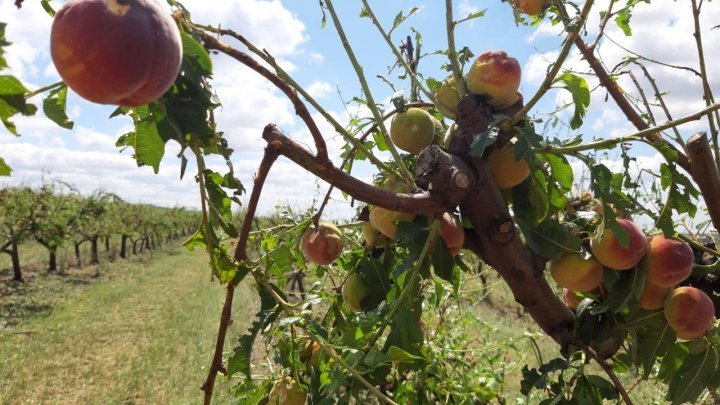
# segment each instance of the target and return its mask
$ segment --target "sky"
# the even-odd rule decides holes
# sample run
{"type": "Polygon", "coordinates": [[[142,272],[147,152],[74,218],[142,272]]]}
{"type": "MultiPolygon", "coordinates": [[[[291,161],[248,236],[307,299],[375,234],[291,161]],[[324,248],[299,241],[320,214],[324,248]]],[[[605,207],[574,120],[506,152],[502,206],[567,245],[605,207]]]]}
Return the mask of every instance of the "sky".
{"type": "MultiPolygon", "coordinates": [[[[35,185],[54,179],[70,182],[85,194],[101,187],[131,201],[167,206],[199,207],[198,187],[190,170],[181,181],[178,144],[169,142],[158,175],[150,167],[137,167],[129,150],[122,153],[114,146],[117,137],[131,130],[131,123],[124,117],[107,119],[115,107],[90,104],[71,92],[67,111],[76,124],[72,131],[61,128],[39,114],[33,117],[15,117],[20,138],[0,127],[0,154],[14,170],[10,178],[0,177],[0,186],[23,184],[35,185]]],[[[317,0],[182,0],[196,22],[231,28],[270,53],[324,108],[344,123],[351,113],[369,114],[365,109],[347,101],[360,94],[360,86],[329,18],[326,28],[321,26],[322,14],[317,0]]],[[[290,136],[312,149],[312,140],[285,97],[257,74],[223,55],[214,55],[214,88],[223,105],[217,115],[218,124],[236,152],[233,161],[237,176],[249,191],[265,145],[260,135],[265,124],[275,123],[290,136]]],[[[516,26],[510,4],[497,0],[456,0],[453,5],[456,19],[484,9],[485,16],[457,26],[457,48],[467,46],[477,55],[489,50],[504,50],[519,61],[522,68],[521,91],[528,100],[543,80],[549,64],[556,59],[564,36],[561,27],[544,20],[535,26],[516,26]]],[[[601,42],[598,50],[606,66],[613,67],[627,54],[621,47],[668,64],[698,68],[691,9],[683,1],[659,0],[637,6],[631,18],[633,36],[627,37],[611,20],[606,29],[607,39],[601,42]]],[[[9,71],[32,89],[60,80],[49,56],[49,33],[52,20],[42,9],[38,0],[26,0],[19,11],[12,0],[0,0],[0,22],[8,23],[6,38],[13,44],[7,48],[9,71]]],[[[368,18],[358,18],[362,1],[335,0],[339,17],[367,77],[376,101],[388,103],[394,93],[377,75],[382,75],[400,84],[396,88],[407,91],[409,84],[398,80],[399,71],[387,72],[394,59],[390,50],[368,18]]],[[[419,10],[392,34],[395,43],[412,33],[411,28],[422,33],[424,52],[446,49],[444,0],[369,1],[385,28],[389,28],[397,12],[419,6],[419,10]]],[[[314,201],[322,198],[328,185],[283,158],[273,166],[260,203],[259,214],[271,214],[277,205],[289,205],[298,210],[311,208],[314,201]]],[[[576,131],[565,127],[546,128],[549,137],[565,138],[581,134],[586,141],[632,134],[634,130],[601,88],[592,92],[591,106],[583,126],[576,131]]],[[[704,108],[700,82],[688,72],[647,62],[648,69],[659,86],[674,117],[686,115],[704,108]]],[[[709,29],[720,20],[720,3],[703,1],[702,25],[711,89],[720,90],[720,65],[712,61],[720,52],[720,29],[709,29]]],[[[529,114],[545,123],[556,104],[569,101],[569,93],[552,89],[529,114]]],[[[331,158],[338,164],[342,140],[316,111],[312,111],[328,143],[331,158]]],[[[337,219],[350,219],[356,210],[336,191],[325,215],[337,219]]],[[[441,79],[447,75],[440,69],[445,57],[432,54],[422,59],[419,70],[427,77],[441,79]]],[[[592,42],[598,29],[600,11],[605,10],[610,0],[597,0],[583,37],[592,42]]],[[[640,146],[632,152],[638,157],[638,167],[657,168],[662,160],[651,150],[640,146]]],[[[588,73],[588,66],[573,48],[564,68],[588,73]]],[[[699,121],[681,127],[684,138],[707,127],[707,122],[699,121]]],[[[374,169],[359,164],[352,173],[366,181],[371,181],[374,169]]],[[[617,83],[630,94],[636,91],[628,75],[622,75],[617,83]]],[[[650,97],[654,94],[638,68],[631,69],[650,97]]],[[[225,173],[221,160],[210,160],[210,167],[225,173]]],[[[617,165],[615,152],[608,153],[607,165],[617,165]]],[[[660,109],[654,109],[659,122],[666,121],[660,109]]],[[[586,76],[591,89],[598,85],[594,78],[586,76]]],[[[227,38],[223,40],[244,51],[243,46],[227,38]]],[[[567,121],[568,113],[560,113],[559,119],[567,121]]],[[[50,1],[56,10],[63,2],[50,1]]],[[[40,106],[41,96],[30,100],[40,106]]]]}

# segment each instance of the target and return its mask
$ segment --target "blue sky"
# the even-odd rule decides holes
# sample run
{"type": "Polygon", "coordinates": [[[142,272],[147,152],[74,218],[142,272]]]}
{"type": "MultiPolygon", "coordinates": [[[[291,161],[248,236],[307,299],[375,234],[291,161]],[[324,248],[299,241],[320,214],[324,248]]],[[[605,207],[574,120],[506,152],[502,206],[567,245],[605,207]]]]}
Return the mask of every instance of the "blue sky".
{"type": "MultiPolygon", "coordinates": [[[[164,205],[198,206],[197,189],[191,175],[179,181],[178,145],[168,144],[160,174],[154,174],[150,168],[136,168],[129,152],[120,154],[113,144],[117,136],[129,130],[131,124],[124,118],[106,119],[113,107],[92,105],[71,94],[68,109],[76,124],[72,132],[58,127],[41,117],[15,119],[22,137],[16,138],[0,128],[0,154],[15,170],[11,178],[0,178],[0,184],[39,184],[43,179],[54,178],[71,182],[87,193],[99,187],[118,193],[126,199],[164,205]]],[[[359,94],[360,87],[328,17],[328,25],[322,30],[320,9],[316,0],[234,0],[212,1],[190,0],[183,2],[198,22],[233,28],[273,54],[289,72],[341,121],[348,119],[335,87],[348,100],[359,94]]],[[[256,74],[224,57],[214,57],[216,71],[215,88],[224,106],[217,119],[237,153],[234,163],[240,179],[249,188],[264,145],[259,133],[264,125],[273,121],[293,137],[311,146],[312,142],[294,115],[289,102],[256,74]]],[[[476,55],[489,50],[503,50],[518,59],[523,69],[522,91],[528,100],[541,82],[549,61],[553,61],[562,39],[559,28],[544,21],[534,27],[516,26],[508,2],[455,0],[455,19],[485,8],[487,15],[457,27],[457,45],[470,47],[476,55]]],[[[681,2],[657,0],[650,5],[640,4],[633,15],[634,37],[625,37],[613,23],[608,24],[607,35],[629,49],[669,63],[696,66],[690,10],[681,2]]],[[[0,0],[0,22],[8,23],[10,71],[33,89],[59,79],[49,59],[48,44],[51,19],[42,11],[37,0],[27,0],[21,11],[14,8],[12,0],[0,0]]],[[[344,27],[370,81],[376,101],[387,102],[392,93],[375,75],[384,74],[394,58],[370,20],[357,17],[362,6],[361,1],[334,0],[344,27]]],[[[387,29],[398,11],[421,7],[392,37],[397,44],[413,27],[422,32],[425,52],[446,48],[444,0],[369,1],[387,29]]],[[[260,209],[268,214],[278,202],[305,208],[328,187],[283,159],[273,169],[260,209]]],[[[702,109],[700,84],[686,73],[650,64],[649,68],[664,92],[675,118],[702,109]]],[[[551,135],[562,137],[583,133],[585,139],[614,137],[634,132],[601,90],[594,92],[586,124],[578,131],[559,130],[551,135]]],[[[719,2],[704,2],[703,21],[707,55],[720,54],[719,30],[707,29],[720,19],[719,2]]],[[[568,98],[564,92],[551,91],[530,114],[538,116],[568,98]]],[[[444,77],[438,67],[444,62],[441,56],[430,56],[419,65],[425,76],[444,77]]],[[[601,43],[600,53],[608,66],[613,66],[624,53],[609,41],[601,43]]],[[[336,193],[329,216],[349,218],[354,210],[336,193]]],[[[608,0],[599,0],[589,20],[587,37],[590,42],[597,31],[599,11],[607,7],[608,0]]],[[[638,148],[639,165],[656,168],[660,161],[650,150],[638,148]]],[[[574,49],[565,66],[584,73],[589,70],[574,49]]],[[[334,152],[342,143],[327,124],[319,122],[334,152]]],[[[710,61],[711,88],[720,88],[720,65],[710,61]]],[[[369,181],[374,171],[360,165],[356,175],[369,181]]],[[[705,123],[694,123],[683,128],[685,135],[704,128],[705,123]]],[[[629,92],[634,88],[625,76],[618,83],[629,92]]],[[[214,168],[223,169],[221,161],[210,161],[214,168]]],[[[57,9],[62,2],[51,2],[57,9]]],[[[588,78],[592,88],[595,79],[588,78]]]]}

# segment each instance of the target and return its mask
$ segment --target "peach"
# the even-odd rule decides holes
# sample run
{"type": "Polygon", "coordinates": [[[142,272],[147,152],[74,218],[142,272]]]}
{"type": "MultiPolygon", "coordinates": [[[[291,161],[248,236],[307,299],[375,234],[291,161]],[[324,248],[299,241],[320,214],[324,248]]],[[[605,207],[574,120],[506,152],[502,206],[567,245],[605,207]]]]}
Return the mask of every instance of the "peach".
{"type": "Polygon", "coordinates": [[[589,291],[598,287],[601,283],[603,279],[603,266],[596,260],[592,258],[585,259],[578,253],[571,252],[563,255],[560,259],[552,261],[550,267],[552,277],[558,285],[564,288],[575,291],[589,291]]]}
{"type": "Polygon", "coordinates": [[[302,405],[306,404],[307,394],[302,386],[289,376],[287,376],[276,380],[269,394],[268,399],[268,404],[293,405],[302,405]]]}
{"type": "Polygon", "coordinates": [[[341,294],[346,305],[354,312],[360,312],[362,308],[361,304],[367,295],[367,289],[362,280],[361,276],[357,273],[351,273],[346,280],[342,287],[341,294]]]}
{"type": "Polygon", "coordinates": [[[445,212],[441,218],[439,232],[441,236],[446,243],[452,256],[456,256],[463,247],[465,237],[465,233],[459,218],[452,214],[445,212]]]}
{"type": "Polygon", "coordinates": [[[390,129],[390,136],[393,142],[396,146],[404,151],[414,154],[418,153],[424,148],[432,143],[435,135],[435,125],[430,114],[426,111],[420,108],[412,107],[403,112],[396,114],[392,121],[390,129]]]}
{"type": "Polygon", "coordinates": [[[511,188],[523,182],[529,176],[530,172],[529,166],[524,159],[516,160],[514,145],[510,145],[503,148],[499,148],[493,149],[487,157],[486,161],[493,180],[497,187],[502,189],[511,188]]]}
{"type": "Polygon", "coordinates": [[[603,234],[597,234],[592,238],[590,243],[593,254],[598,261],[605,266],[617,270],[627,270],[636,266],[642,258],[647,249],[648,242],[640,227],[628,219],[616,218],[617,224],[629,234],[629,245],[626,247],[622,247],[611,229],[605,228],[603,234]]]}
{"type": "Polygon", "coordinates": [[[434,94],[436,103],[436,108],[441,114],[453,120],[458,112],[458,105],[460,98],[460,96],[457,90],[455,80],[453,76],[450,76],[442,82],[441,86],[436,89],[434,94]]]}
{"type": "Polygon", "coordinates": [[[452,141],[454,135],[457,130],[457,124],[453,123],[447,129],[444,140],[443,144],[445,148],[449,148],[452,141]]]}
{"type": "Polygon", "coordinates": [[[646,273],[648,282],[663,287],[671,287],[686,279],[692,271],[694,260],[694,255],[690,246],[685,242],[676,238],[666,238],[662,235],[655,235],[649,240],[647,252],[640,266],[646,273]]]}
{"type": "Polygon", "coordinates": [[[573,310],[576,310],[578,305],[582,301],[583,297],[578,296],[575,292],[566,288],[563,288],[563,301],[567,307],[573,310]]]}
{"type": "Polygon", "coordinates": [[[68,86],[85,99],[99,104],[113,104],[132,107],[149,103],[159,98],[171,87],[180,69],[182,57],[182,45],[178,29],[170,15],[153,0],[72,0],[65,3],[54,18],[51,30],[51,56],[58,73],[68,86]]]}
{"type": "Polygon", "coordinates": [[[309,261],[321,265],[328,265],[334,262],[340,255],[343,249],[343,242],[340,230],[335,225],[325,222],[319,222],[317,229],[314,225],[310,225],[303,234],[301,244],[303,252],[309,261]]]}
{"type": "Polygon", "coordinates": [[[318,363],[319,352],[321,348],[319,343],[308,338],[305,345],[303,350],[300,355],[300,358],[311,367],[316,367],[318,363]]]}
{"type": "Polygon", "coordinates": [[[513,5],[518,11],[530,16],[534,16],[539,15],[542,11],[550,2],[550,0],[514,0],[513,5]]]}
{"type": "Polygon", "coordinates": [[[715,313],[713,304],[709,296],[702,291],[693,287],[684,286],[675,289],[670,293],[665,303],[664,315],[669,325],[675,332],[679,339],[690,340],[704,336],[713,323],[715,313]]]}
{"type": "Polygon", "coordinates": [[[413,221],[416,215],[412,214],[389,210],[378,206],[376,206],[371,209],[369,216],[372,226],[390,239],[394,239],[397,231],[397,227],[396,222],[401,221],[408,222],[413,221]]]}
{"type": "Polygon", "coordinates": [[[503,109],[509,107],[517,102],[518,98],[518,90],[521,78],[521,70],[518,61],[514,58],[510,57],[503,51],[490,51],[482,54],[475,60],[468,73],[466,78],[467,86],[470,92],[488,97],[487,104],[496,109],[503,109]]]}
{"type": "Polygon", "coordinates": [[[646,281],[646,283],[639,301],[640,307],[649,310],[656,310],[662,308],[668,295],[673,288],[671,287],[662,287],[646,281]]]}

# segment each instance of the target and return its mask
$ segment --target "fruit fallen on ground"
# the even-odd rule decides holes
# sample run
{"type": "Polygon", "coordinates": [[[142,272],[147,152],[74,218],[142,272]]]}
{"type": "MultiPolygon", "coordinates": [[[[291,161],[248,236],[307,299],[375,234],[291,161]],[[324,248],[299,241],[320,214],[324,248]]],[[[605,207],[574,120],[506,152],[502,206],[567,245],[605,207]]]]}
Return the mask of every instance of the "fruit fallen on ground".
{"type": "Polygon", "coordinates": [[[178,29],[170,15],[154,0],[71,0],[64,5],[54,18],[51,31],[51,56],[58,73],[69,87],[84,98],[95,103],[128,106],[136,106],[149,103],[161,97],[172,85],[179,71],[182,58],[182,46],[178,29]]]}
{"type": "Polygon", "coordinates": [[[572,310],[576,310],[579,304],[583,298],[579,296],[573,291],[563,287],[563,300],[566,306],[572,310]]]}
{"type": "Polygon", "coordinates": [[[535,16],[541,13],[544,8],[549,4],[550,0],[514,0],[513,3],[514,7],[519,11],[530,16],[535,16]]]}
{"type": "Polygon", "coordinates": [[[291,405],[304,405],[306,401],[307,395],[306,391],[295,380],[288,376],[277,380],[274,384],[269,394],[268,399],[268,404],[291,405]]]}
{"type": "Polygon", "coordinates": [[[403,112],[396,114],[392,121],[390,131],[390,136],[393,142],[396,146],[404,151],[414,154],[418,153],[425,147],[431,144],[435,135],[435,125],[430,114],[426,111],[422,109],[412,107],[403,112]]]}
{"type": "Polygon", "coordinates": [[[656,310],[662,308],[668,295],[673,289],[672,287],[662,287],[646,281],[646,283],[639,301],[640,307],[649,310],[656,310]]]}
{"type": "Polygon", "coordinates": [[[323,265],[327,265],[332,263],[341,255],[343,248],[343,242],[340,230],[335,225],[325,222],[320,222],[317,228],[312,224],[307,228],[303,234],[301,242],[302,249],[307,259],[316,264],[323,265]]]}
{"type": "Polygon", "coordinates": [[[447,245],[452,256],[456,256],[462,248],[465,240],[465,233],[459,218],[452,214],[446,212],[443,215],[440,222],[439,233],[447,245]]]}
{"type": "Polygon", "coordinates": [[[498,188],[511,188],[523,182],[528,177],[530,172],[528,164],[524,159],[516,160],[514,145],[509,145],[503,148],[495,149],[488,155],[486,161],[492,177],[498,188]]]}
{"type": "Polygon", "coordinates": [[[646,273],[648,282],[663,287],[671,287],[686,279],[693,270],[694,256],[692,249],[686,242],[676,238],[666,238],[662,235],[655,235],[649,240],[647,252],[640,265],[640,266],[646,273]]]}
{"type": "Polygon", "coordinates": [[[371,209],[369,217],[372,226],[390,239],[394,239],[397,231],[397,227],[396,222],[400,221],[409,222],[415,218],[414,214],[393,211],[380,207],[376,206],[371,209]]]}
{"type": "Polygon", "coordinates": [[[597,288],[601,283],[603,279],[603,266],[592,257],[585,259],[579,253],[565,253],[560,259],[552,261],[550,266],[552,278],[562,287],[570,290],[586,292],[597,288]]]}
{"type": "Polygon", "coordinates": [[[458,111],[457,106],[460,99],[460,96],[457,90],[455,81],[453,76],[450,76],[442,82],[441,86],[435,90],[436,109],[448,118],[454,119],[458,111]]]}
{"type": "Polygon", "coordinates": [[[367,295],[367,289],[362,280],[361,276],[357,273],[352,273],[346,280],[342,288],[341,294],[346,305],[354,312],[360,312],[362,308],[361,304],[363,300],[367,295]]]}
{"type": "Polygon", "coordinates": [[[591,240],[591,249],[593,254],[598,261],[605,266],[617,270],[627,270],[636,266],[647,250],[648,242],[641,229],[633,222],[626,219],[616,218],[617,224],[629,234],[629,243],[627,247],[622,247],[611,229],[605,227],[603,234],[596,234],[591,240]]]}
{"type": "Polygon", "coordinates": [[[670,293],[665,303],[664,314],[669,325],[675,332],[679,339],[691,340],[704,336],[707,331],[712,325],[715,313],[713,304],[709,296],[699,289],[692,287],[683,286],[675,289],[670,293]]]}
{"type": "Polygon", "coordinates": [[[475,94],[482,95],[487,97],[487,104],[496,109],[504,109],[514,104],[518,99],[518,89],[520,84],[521,74],[520,65],[516,59],[508,56],[505,51],[490,51],[482,54],[475,60],[467,75],[466,80],[469,91],[475,94]]]}

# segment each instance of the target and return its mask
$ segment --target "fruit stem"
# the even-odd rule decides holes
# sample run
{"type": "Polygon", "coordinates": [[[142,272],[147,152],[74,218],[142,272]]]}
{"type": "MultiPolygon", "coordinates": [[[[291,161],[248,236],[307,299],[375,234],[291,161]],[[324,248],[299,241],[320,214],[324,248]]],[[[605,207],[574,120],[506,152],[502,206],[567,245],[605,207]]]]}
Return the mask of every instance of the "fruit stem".
{"type": "Polygon", "coordinates": [[[25,93],[24,97],[26,100],[34,96],[50,90],[64,86],[66,84],[62,81],[59,81],[54,83],[26,93],[25,93]]]}
{"type": "Polygon", "coordinates": [[[466,86],[463,77],[462,71],[458,62],[455,43],[454,30],[456,23],[453,19],[453,9],[452,0],[446,0],[446,26],[448,46],[448,56],[451,65],[457,91],[461,99],[467,92],[466,86]]]}
{"type": "MultiPolygon", "coordinates": [[[[357,59],[336,13],[333,4],[331,0],[326,0],[325,4],[330,14],[339,37],[349,59],[355,71],[362,88],[364,94],[367,99],[367,105],[371,112],[376,122],[392,156],[400,170],[403,179],[410,185],[414,185],[413,177],[407,168],[390,138],[382,116],[375,102],[364,74],[363,69],[357,59]]],[[[362,0],[374,22],[377,22],[367,4],[367,0],[362,0]]],[[[408,69],[407,65],[401,56],[394,50],[399,58],[400,62],[408,69]]],[[[376,23],[380,31],[384,34],[382,28],[376,23]]]]}
{"type": "Polygon", "coordinates": [[[531,99],[512,117],[504,124],[505,129],[509,129],[524,118],[532,107],[538,102],[551,87],[564,62],[584,25],[595,0],[587,0],[579,16],[579,20],[576,20],[570,30],[563,46],[556,60],[547,74],[545,79],[531,99]]]}

